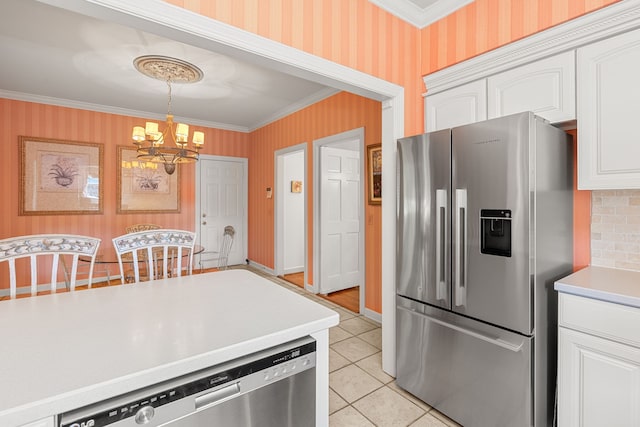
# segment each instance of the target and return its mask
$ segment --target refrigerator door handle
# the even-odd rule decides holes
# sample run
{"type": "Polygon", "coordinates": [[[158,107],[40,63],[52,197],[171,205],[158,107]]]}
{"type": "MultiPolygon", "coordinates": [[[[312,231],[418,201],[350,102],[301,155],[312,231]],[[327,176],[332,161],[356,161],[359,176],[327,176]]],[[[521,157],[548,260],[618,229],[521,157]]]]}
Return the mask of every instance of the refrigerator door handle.
{"type": "Polygon", "coordinates": [[[447,193],[446,189],[436,189],[436,223],[437,225],[436,234],[436,300],[447,300],[447,295],[446,259],[445,255],[446,251],[447,237],[446,231],[447,227],[447,193]]]}
{"type": "Polygon", "coordinates": [[[404,310],[424,316],[430,321],[445,327],[456,331],[473,337],[516,353],[522,350],[526,340],[522,340],[518,345],[502,339],[486,335],[482,333],[449,323],[445,321],[435,318],[411,308],[399,307],[399,309],[404,310]]]}
{"type": "Polygon", "coordinates": [[[466,244],[467,238],[466,234],[467,230],[467,211],[467,189],[455,189],[456,199],[456,235],[457,239],[456,243],[455,266],[456,270],[455,279],[455,306],[466,306],[467,266],[467,246],[466,244]]]}

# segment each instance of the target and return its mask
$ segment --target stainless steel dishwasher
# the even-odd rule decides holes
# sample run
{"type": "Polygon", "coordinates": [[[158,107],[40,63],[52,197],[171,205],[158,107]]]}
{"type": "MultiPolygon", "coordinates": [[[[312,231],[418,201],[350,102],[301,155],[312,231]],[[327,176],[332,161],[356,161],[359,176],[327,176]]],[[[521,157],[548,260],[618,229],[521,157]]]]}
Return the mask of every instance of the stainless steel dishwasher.
{"type": "Polygon", "coordinates": [[[316,342],[310,336],[301,339],[171,380],[141,389],[59,415],[57,422],[58,427],[144,426],[197,427],[250,427],[298,427],[315,426],[315,388],[316,342]]]}

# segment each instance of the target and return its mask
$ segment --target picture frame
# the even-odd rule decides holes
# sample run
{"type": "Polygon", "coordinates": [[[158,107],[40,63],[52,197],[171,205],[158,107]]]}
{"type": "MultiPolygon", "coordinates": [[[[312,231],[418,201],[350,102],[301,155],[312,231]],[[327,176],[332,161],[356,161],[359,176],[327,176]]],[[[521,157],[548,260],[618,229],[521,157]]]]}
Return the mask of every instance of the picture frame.
{"type": "Polygon", "coordinates": [[[368,189],[368,203],[372,205],[380,205],[382,198],[382,144],[375,144],[367,146],[367,167],[368,189]]]}
{"type": "Polygon", "coordinates": [[[138,160],[136,148],[125,146],[117,146],[117,214],[140,213],[180,213],[180,167],[171,175],[166,173],[162,163],[156,163],[138,160]]]}
{"type": "Polygon", "coordinates": [[[294,193],[301,193],[302,191],[302,181],[298,180],[292,180],[291,183],[291,192],[294,193]]]}
{"type": "Polygon", "coordinates": [[[19,216],[38,215],[69,215],[102,214],[104,209],[104,167],[103,160],[104,144],[25,136],[18,136],[19,154],[19,216]]]}

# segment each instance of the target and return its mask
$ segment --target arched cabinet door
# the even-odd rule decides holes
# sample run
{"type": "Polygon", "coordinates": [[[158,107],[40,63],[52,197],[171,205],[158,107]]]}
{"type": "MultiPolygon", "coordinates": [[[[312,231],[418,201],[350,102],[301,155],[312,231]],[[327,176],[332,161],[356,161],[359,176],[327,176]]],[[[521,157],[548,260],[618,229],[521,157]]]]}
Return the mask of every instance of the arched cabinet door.
{"type": "Polygon", "coordinates": [[[427,93],[425,100],[425,130],[428,132],[455,127],[461,125],[482,121],[487,119],[486,101],[486,78],[430,95],[427,93]]]}
{"type": "Polygon", "coordinates": [[[488,119],[529,111],[553,123],[575,122],[576,117],[575,92],[575,51],[569,51],[541,60],[537,61],[488,77],[487,82],[488,119]]]}
{"type": "Polygon", "coordinates": [[[637,79],[640,74],[640,29],[624,33],[577,49],[577,125],[579,141],[578,148],[578,189],[609,189],[640,188],[640,147],[637,134],[637,123],[640,116],[640,86],[637,79]]]}

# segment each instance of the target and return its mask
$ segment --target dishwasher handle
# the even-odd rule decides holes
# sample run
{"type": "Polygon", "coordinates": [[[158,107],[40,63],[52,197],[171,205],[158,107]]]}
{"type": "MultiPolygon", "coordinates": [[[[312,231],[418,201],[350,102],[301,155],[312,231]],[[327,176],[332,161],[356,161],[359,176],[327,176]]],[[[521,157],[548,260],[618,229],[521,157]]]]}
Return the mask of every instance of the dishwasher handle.
{"type": "Polygon", "coordinates": [[[216,404],[220,401],[227,398],[240,393],[240,384],[241,383],[237,382],[232,384],[211,392],[198,397],[195,400],[195,409],[200,410],[205,408],[216,404]]]}

